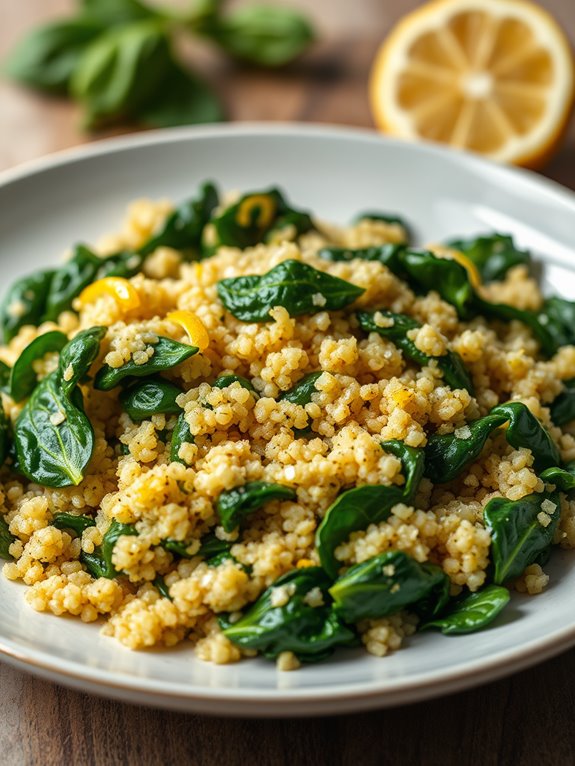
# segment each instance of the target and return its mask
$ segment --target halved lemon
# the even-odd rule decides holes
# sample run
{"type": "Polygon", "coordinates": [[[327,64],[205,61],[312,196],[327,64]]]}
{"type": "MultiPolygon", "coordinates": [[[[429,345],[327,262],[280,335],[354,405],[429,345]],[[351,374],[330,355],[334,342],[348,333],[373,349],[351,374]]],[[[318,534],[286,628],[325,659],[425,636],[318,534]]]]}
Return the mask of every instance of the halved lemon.
{"type": "Polygon", "coordinates": [[[403,18],[380,47],[373,65],[370,83],[370,100],[376,123],[381,130],[410,140],[427,139],[478,152],[493,159],[533,167],[540,166],[552,153],[561,139],[572,108],[575,81],[573,57],[568,41],[558,24],[547,12],[528,0],[434,0],[403,18]]]}

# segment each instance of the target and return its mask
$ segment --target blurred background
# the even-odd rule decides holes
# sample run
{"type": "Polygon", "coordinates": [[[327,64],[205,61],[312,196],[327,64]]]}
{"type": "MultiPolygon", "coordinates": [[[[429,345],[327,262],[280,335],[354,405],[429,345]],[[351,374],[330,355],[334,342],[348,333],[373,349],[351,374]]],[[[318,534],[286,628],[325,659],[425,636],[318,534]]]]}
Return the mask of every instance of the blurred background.
{"type": "MultiPolygon", "coordinates": [[[[178,43],[183,61],[202,75],[221,101],[228,121],[287,121],[331,123],[374,128],[367,90],[369,73],[377,49],[399,18],[425,3],[414,0],[268,0],[266,4],[299,10],[314,26],[316,39],[296,60],[280,68],[266,69],[232,59],[208,41],[193,36],[178,43]]],[[[129,121],[93,132],[81,129],[81,107],[66,98],[47,96],[3,76],[0,82],[0,170],[56,150],[81,144],[91,140],[140,128],[129,121]]],[[[77,10],[78,3],[71,0],[0,0],[0,59],[4,61],[17,44],[39,25],[70,15],[77,10]]],[[[547,175],[575,189],[575,131],[572,119],[566,139],[555,158],[542,169],[547,175]]],[[[567,35],[575,42],[575,0],[539,0],[539,5],[553,14],[567,35]]],[[[231,11],[252,4],[239,0],[230,0],[225,7],[231,11]]],[[[156,5],[174,7],[178,3],[155,0],[156,5]]]]}

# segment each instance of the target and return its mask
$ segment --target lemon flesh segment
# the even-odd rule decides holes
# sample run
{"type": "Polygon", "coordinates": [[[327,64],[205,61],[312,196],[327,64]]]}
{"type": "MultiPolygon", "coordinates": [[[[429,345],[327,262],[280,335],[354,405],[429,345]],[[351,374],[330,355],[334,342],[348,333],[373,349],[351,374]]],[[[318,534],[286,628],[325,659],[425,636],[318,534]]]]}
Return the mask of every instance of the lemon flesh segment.
{"type": "Polygon", "coordinates": [[[497,160],[530,165],[547,156],[562,136],[572,106],[575,77],[572,54],[567,39],[552,17],[528,0],[435,0],[405,17],[381,46],[374,62],[370,83],[370,99],[377,124],[383,130],[408,139],[427,139],[478,152],[497,160]]]}

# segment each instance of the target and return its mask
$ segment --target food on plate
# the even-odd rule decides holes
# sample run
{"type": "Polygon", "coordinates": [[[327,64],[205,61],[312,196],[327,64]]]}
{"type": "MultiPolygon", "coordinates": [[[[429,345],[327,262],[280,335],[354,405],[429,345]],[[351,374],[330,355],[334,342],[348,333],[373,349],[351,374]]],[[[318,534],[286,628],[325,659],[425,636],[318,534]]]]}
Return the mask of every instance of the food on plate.
{"type": "Polygon", "coordinates": [[[412,246],[410,227],[402,217],[374,209],[360,214],[348,225],[335,227],[292,205],[278,188],[221,197],[214,183],[205,183],[192,199],[179,205],[142,200],[132,204],[120,234],[104,238],[97,246],[76,245],[63,265],[24,276],[8,289],[2,307],[0,442],[1,476],[0,553],[6,578],[27,584],[26,599],[33,609],[103,621],[103,632],[134,649],[191,641],[199,658],[223,664],[261,653],[286,670],[329,657],[338,648],[362,646],[381,657],[421,630],[437,630],[447,635],[469,633],[491,625],[508,603],[511,589],[534,595],[543,591],[549,580],[544,568],[554,546],[575,547],[575,396],[575,302],[542,295],[531,269],[531,255],[505,233],[460,237],[422,249],[412,246]]]}

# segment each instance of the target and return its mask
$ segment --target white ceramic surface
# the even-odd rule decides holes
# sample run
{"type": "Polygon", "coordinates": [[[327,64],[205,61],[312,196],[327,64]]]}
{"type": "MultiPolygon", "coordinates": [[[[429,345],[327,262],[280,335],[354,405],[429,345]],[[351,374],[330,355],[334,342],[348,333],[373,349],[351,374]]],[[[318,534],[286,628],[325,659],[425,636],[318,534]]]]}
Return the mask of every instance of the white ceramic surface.
{"type": "MultiPolygon", "coordinates": [[[[273,183],[283,187],[297,206],[307,206],[326,219],[346,221],[363,208],[377,208],[402,213],[414,224],[420,242],[494,229],[514,233],[520,245],[531,248],[545,263],[543,278],[547,289],[575,298],[573,266],[575,195],[530,173],[499,167],[462,153],[386,140],[371,133],[322,127],[247,125],[166,131],[113,140],[58,155],[4,174],[0,181],[0,261],[3,287],[20,274],[56,262],[62,251],[77,240],[90,241],[117,227],[127,203],[137,197],[184,199],[204,179],[215,178],[222,188],[250,189],[273,183]]],[[[490,630],[470,636],[448,637],[429,633],[411,638],[406,648],[382,660],[358,651],[341,651],[332,661],[291,673],[278,673],[273,664],[259,659],[223,667],[197,662],[188,646],[169,651],[131,652],[111,639],[102,637],[95,625],[33,612],[24,602],[24,587],[1,579],[0,652],[5,660],[42,676],[84,690],[134,702],[208,713],[240,715],[305,715],[358,710],[413,701],[460,689],[521,669],[575,644],[575,554],[560,552],[549,568],[553,580],[547,592],[536,599],[514,595],[511,606],[490,630]]]]}

